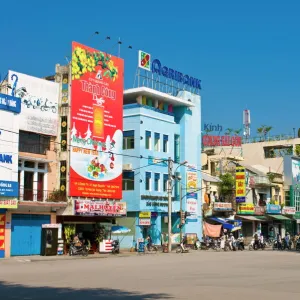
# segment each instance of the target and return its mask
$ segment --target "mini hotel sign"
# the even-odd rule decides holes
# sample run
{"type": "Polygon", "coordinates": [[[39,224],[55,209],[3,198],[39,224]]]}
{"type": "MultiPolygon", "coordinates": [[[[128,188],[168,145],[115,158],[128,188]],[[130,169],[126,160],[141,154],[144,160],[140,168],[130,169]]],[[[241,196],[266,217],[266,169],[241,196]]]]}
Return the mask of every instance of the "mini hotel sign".
{"type": "Polygon", "coordinates": [[[204,147],[221,146],[232,146],[241,147],[242,143],[242,138],[238,136],[230,136],[226,135],[224,136],[220,136],[204,135],[202,139],[202,142],[204,147]]]}

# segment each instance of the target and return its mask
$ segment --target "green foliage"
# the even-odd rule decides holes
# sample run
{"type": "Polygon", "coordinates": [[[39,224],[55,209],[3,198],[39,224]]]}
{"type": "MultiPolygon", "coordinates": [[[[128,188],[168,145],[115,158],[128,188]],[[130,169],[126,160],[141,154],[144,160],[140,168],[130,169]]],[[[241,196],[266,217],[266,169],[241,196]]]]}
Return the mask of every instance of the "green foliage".
{"type": "Polygon", "coordinates": [[[298,156],[300,156],[300,145],[296,145],[295,150],[295,154],[298,156]]]}
{"type": "Polygon", "coordinates": [[[220,179],[221,181],[219,184],[220,194],[224,196],[232,194],[232,192],[234,188],[235,184],[235,180],[234,176],[229,173],[225,173],[227,174],[220,175],[220,179]]]}

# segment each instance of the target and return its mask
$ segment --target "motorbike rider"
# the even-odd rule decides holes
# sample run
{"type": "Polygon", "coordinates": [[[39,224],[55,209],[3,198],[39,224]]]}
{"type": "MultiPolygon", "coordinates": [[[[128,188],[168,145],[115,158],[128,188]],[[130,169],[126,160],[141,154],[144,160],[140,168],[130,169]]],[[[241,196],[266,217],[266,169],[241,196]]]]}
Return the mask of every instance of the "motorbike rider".
{"type": "Polygon", "coordinates": [[[282,244],[282,239],[280,234],[278,232],[276,238],[277,244],[277,248],[280,249],[282,244]]]}
{"type": "Polygon", "coordinates": [[[235,239],[232,232],[231,234],[230,232],[229,237],[229,244],[230,250],[233,250],[233,246],[235,241],[235,239]]]}
{"type": "Polygon", "coordinates": [[[245,249],[244,246],[244,239],[243,234],[240,234],[239,238],[238,239],[239,245],[241,246],[243,250],[245,249]]]}
{"type": "Polygon", "coordinates": [[[148,243],[147,244],[147,248],[150,252],[150,248],[152,245],[152,239],[150,235],[148,235],[146,239],[148,243]]]}
{"type": "Polygon", "coordinates": [[[253,234],[254,242],[254,246],[255,244],[258,248],[259,244],[259,236],[257,232],[255,232],[254,236],[253,234]]]}
{"type": "Polygon", "coordinates": [[[289,233],[287,232],[284,239],[285,245],[285,247],[290,248],[291,244],[290,246],[291,241],[289,233]]]}
{"type": "Polygon", "coordinates": [[[262,233],[261,233],[259,238],[259,242],[262,247],[264,243],[264,237],[262,233]]]}

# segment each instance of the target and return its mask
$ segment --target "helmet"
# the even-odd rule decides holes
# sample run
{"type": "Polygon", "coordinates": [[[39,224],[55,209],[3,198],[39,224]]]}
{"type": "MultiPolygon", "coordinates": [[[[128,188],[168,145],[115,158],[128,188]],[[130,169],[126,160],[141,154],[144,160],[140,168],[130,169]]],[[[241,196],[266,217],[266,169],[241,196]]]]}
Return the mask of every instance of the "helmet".
{"type": "Polygon", "coordinates": [[[240,234],[240,237],[243,237],[243,234],[240,234]]]}
{"type": "Polygon", "coordinates": [[[233,233],[230,233],[230,236],[233,236],[233,233]]]}

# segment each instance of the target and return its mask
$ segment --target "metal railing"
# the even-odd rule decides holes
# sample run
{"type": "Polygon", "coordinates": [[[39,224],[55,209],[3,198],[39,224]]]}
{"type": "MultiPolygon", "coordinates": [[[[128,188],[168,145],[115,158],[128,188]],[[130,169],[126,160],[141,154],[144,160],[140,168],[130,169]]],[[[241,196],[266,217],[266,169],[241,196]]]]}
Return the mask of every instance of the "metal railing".
{"type": "Polygon", "coordinates": [[[264,137],[262,136],[247,138],[249,139],[244,138],[242,139],[242,143],[245,144],[253,143],[266,142],[276,141],[289,140],[299,138],[296,136],[294,137],[293,135],[289,134],[281,134],[279,135],[268,136],[264,137]]]}
{"type": "Polygon", "coordinates": [[[19,188],[19,200],[22,201],[44,202],[66,202],[67,200],[66,193],[59,190],[51,190],[53,191],[47,190],[39,190],[19,188]]]}

